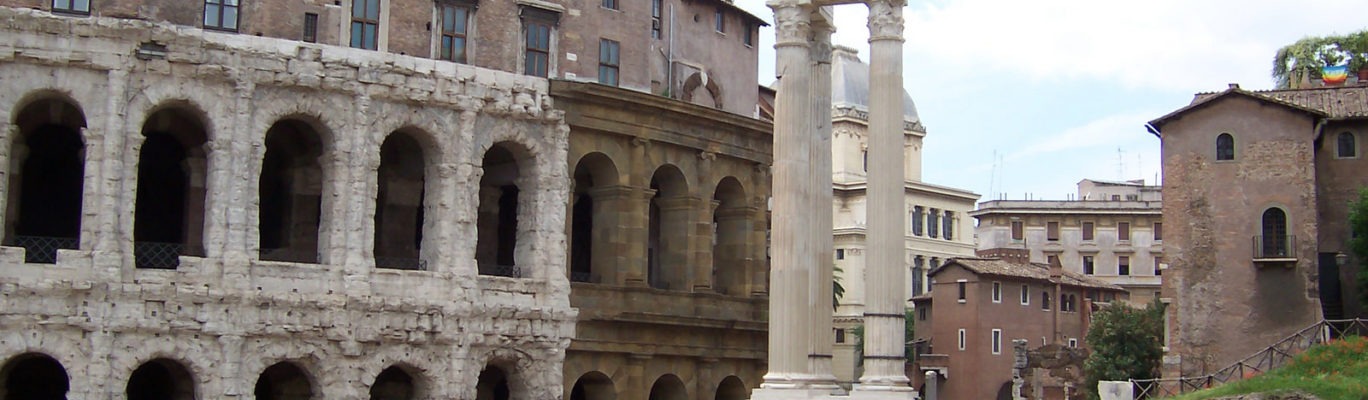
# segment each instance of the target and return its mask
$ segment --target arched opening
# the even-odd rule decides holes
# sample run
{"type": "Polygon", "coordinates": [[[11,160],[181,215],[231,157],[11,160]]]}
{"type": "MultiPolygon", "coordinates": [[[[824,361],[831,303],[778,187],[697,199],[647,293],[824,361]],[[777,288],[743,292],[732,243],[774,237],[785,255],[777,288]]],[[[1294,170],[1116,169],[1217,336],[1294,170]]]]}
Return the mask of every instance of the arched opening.
{"type": "Polygon", "coordinates": [[[1353,133],[1349,132],[1341,132],[1337,138],[1337,156],[1340,157],[1349,158],[1356,157],[1357,155],[1356,139],[1353,133]]]}
{"type": "Polygon", "coordinates": [[[161,358],[144,363],[134,370],[126,386],[127,400],[196,400],[194,380],[191,373],[181,364],[172,360],[161,358]]]}
{"type": "Polygon", "coordinates": [[[81,222],[85,152],[81,130],[87,127],[83,112],[73,104],[59,99],[42,99],[29,104],[19,111],[15,121],[20,133],[14,137],[10,153],[9,186],[7,208],[5,244],[26,248],[25,263],[55,263],[57,249],[78,249],[81,222]]]}
{"type": "Polygon", "coordinates": [[[376,267],[411,270],[427,269],[421,259],[421,248],[424,220],[425,170],[426,165],[422,148],[417,140],[405,132],[394,132],[385,139],[380,152],[381,161],[377,171],[378,189],[374,222],[374,255],[376,267]]]}
{"type": "Polygon", "coordinates": [[[200,119],[181,109],[167,108],[154,113],[145,121],[142,132],[144,137],[139,156],[134,225],[134,249],[136,266],[140,268],[175,269],[179,264],[179,255],[203,256],[202,234],[204,222],[205,189],[207,160],[203,146],[207,140],[206,128],[200,119]]]}
{"type": "Polygon", "coordinates": [[[324,149],[319,135],[309,124],[296,120],[284,120],[274,124],[266,134],[266,150],[260,178],[260,212],[259,216],[260,238],[260,257],[264,260],[309,263],[318,263],[319,230],[321,215],[321,197],[324,175],[319,161],[324,149]]]}
{"type": "Polygon", "coordinates": [[[601,153],[592,153],[581,158],[574,171],[574,191],[571,212],[570,247],[570,280],[576,282],[615,282],[610,258],[613,252],[608,244],[612,239],[612,230],[616,224],[612,206],[606,203],[613,201],[612,195],[605,189],[617,183],[618,175],[616,168],[608,157],[601,153]]]}
{"type": "Polygon", "coordinates": [[[509,383],[505,371],[500,367],[492,365],[488,365],[479,375],[477,385],[477,400],[510,400],[510,394],[509,383]]]}
{"type": "Polygon", "coordinates": [[[255,385],[254,394],[257,400],[306,400],[312,398],[313,394],[311,381],[305,371],[293,363],[287,362],[280,362],[269,367],[261,373],[255,385]]]}
{"type": "Polygon", "coordinates": [[[401,368],[397,366],[390,366],[382,371],[377,377],[370,389],[370,396],[371,400],[410,400],[416,398],[416,386],[413,377],[401,368]]]}
{"type": "Polygon", "coordinates": [[[683,101],[714,108],[723,108],[722,90],[715,80],[712,80],[703,70],[690,75],[685,81],[682,86],[681,97],[683,101]]]}
{"type": "Polygon", "coordinates": [[[1279,258],[1289,256],[1289,242],[1287,234],[1287,225],[1285,212],[1279,208],[1273,207],[1266,210],[1262,215],[1261,238],[1261,249],[1257,254],[1263,258],[1279,258]]]}
{"type": "Polygon", "coordinates": [[[681,380],[676,376],[672,374],[667,374],[658,378],[652,386],[649,396],[649,400],[688,400],[688,395],[686,388],[681,380]]]}
{"type": "Polygon", "coordinates": [[[728,376],[721,381],[717,389],[715,400],[746,400],[749,392],[743,382],[737,376],[728,376]]]}
{"type": "Polygon", "coordinates": [[[64,368],[58,361],[46,355],[33,353],[16,356],[0,368],[0,379],[5,380],[0,387],[0,399],[13,400],[40,400],[65,399],[70,385],[69,377],[64,368]]]}
{"type": "Polygon", "coordinates": [[[1218,135],[1216,141],[1216,160],[1233,160],[1235,152],[1234,149],[1234,143],[1233,136],[1228,133],[1223,133],[1218,135]]]}
{"type": "Polygon", "coordinates": [[[496,143],[484,154],[482,166],[484,172],[480,182],[477,230],[476,259],[480,274],[513,277],[521,277],[521,271],[516,265],[515,255],[517,244],[521,171],[511,143],[496,143]]]}
{"type": "Polygon", "coordinates": [[[577,380],[572,388],[571,393],[570,400],[616,400],[616,392],[611,378],[600,372],[592,371],[583,375],[577,380]]]}
{"type": "Polygon", "coordinates": [[[712,228],[713,286],[716,292],[731,295],[746,295],[745,278],[749,263],[747,257],[747,237],[752,228],[750,221],[750,210],[746,205],[746,195],[739,181],[733,177],[727,177],[719,181],[712,200],[717,207],[713,214],[712,228]]]}
{"type": "Polygon", "coordinates": [[[665,165],[658,168],[653,176],[649,187],[656,192],[650,202],[648,219],[648,283],[652,288],[664,289],[685,290],[688,262],[689,207],[687,182],[681,171],[673,165],[665,165]]]}

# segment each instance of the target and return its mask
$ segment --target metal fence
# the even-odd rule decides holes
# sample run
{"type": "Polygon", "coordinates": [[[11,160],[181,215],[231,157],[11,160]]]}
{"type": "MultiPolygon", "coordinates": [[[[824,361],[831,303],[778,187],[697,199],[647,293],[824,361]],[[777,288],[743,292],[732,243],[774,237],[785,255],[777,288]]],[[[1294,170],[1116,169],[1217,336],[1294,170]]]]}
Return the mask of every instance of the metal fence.
{"type": "Polygon", "coordinates": [[[318,263],[318,255],[316,251],[297,250],[286,248],[277,248],[273,249],[261,248],[259,254],[259,259],[266,261],[271,261],[288,262],[312,264],[318,263]]]}
{"type": "Polygon", "coordinates": [[[570,271],[570,282],[591,282],[592,276],[593,275],[589,272],[570,271]]]}
{"type": "Polygon", "coordinates": [[[179,243],[134,242],[134,255],[137,268],[154,269],[175,269],[180,265],[179,257],[185,253],[186,246],[179,243]]]}
{"type": "Polygon", "coordinates": [[[480,275],[487,275],[517,278],[522,277],[522,272],[520,268],[516,266],[509,266],[490,264],[480,264],[478,267],[478,271],[480,275]]]}
{"type": "Polygon", "coordinates": [[[383,257],[377,256],[375,259],[376,267],[380,268],[406,270],[427,270],[427,261],[416,257],[383,257]]]}
{"type": "Polygon", "coordinates": [[[55,264],[57,256],[58,249],[75,249],[79,248],[79,238],[55,237],[27,236],[13,236],[9,244],[10,246],[21,247],[25,249],[25,263],[32,263],[55,264]]]}
{"type": "Polygon", "coordinates": [[[1136,399],[1146,399],[1168,397],[1201,390],[1261,374],[1285,365],[1298,354],[1313,346],[1325,343],[1330,339],[1350,335],[1363,336],[1368,335],[1368,319],[1350,319],[1346,320],[1324,320],[1301,330],[1270,346],[1213,373],[1199,376],[1155,379],[1129,380],[1135,387],[1134,391],[1136,399]]]}
{"type": "Polygon", "coordinates": [[[1271,236],[1258,235],[1252,236],[1253,258],[1258,259],[1278,259],[1297,258],[1296,239],[1296,235],[1285,235],[1271,236]]]}

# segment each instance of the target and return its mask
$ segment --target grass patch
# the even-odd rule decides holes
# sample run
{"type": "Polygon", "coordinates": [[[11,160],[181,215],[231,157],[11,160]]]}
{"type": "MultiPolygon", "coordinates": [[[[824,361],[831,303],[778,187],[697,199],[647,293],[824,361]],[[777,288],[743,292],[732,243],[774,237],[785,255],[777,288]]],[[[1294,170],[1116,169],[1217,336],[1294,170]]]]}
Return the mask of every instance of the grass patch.
{"type": "Polygon", "coordinates": [[[1287,365],[1264,374],[1217,387],[1172,398],[1174,400],[1199,400],[1254,393],[1273,393],[1287,391],[1299,391],[1312,394],[1324,400],[1359,400],[1368,399],[1368,339],[1356,336],[1351,336],[1345,339],[1335,340],[1325,345],[1316,346],[1297,356],[1287,365]]]}

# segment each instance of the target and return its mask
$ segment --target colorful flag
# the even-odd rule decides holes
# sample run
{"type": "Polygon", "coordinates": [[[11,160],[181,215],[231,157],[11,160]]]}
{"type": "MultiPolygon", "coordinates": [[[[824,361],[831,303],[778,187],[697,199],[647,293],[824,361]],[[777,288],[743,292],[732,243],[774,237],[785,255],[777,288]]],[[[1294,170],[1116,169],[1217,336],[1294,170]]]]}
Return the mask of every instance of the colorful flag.
{"type": "Polygon", "coordinates": [[[1347,65],[1342,65],[1338,66],[1334,66],[1324,67],[1322,70],[1322,79],[1327,84],[1337,84],[1344,83],[1347,79],[1348,73],[1348,69],[1347,65]]]}

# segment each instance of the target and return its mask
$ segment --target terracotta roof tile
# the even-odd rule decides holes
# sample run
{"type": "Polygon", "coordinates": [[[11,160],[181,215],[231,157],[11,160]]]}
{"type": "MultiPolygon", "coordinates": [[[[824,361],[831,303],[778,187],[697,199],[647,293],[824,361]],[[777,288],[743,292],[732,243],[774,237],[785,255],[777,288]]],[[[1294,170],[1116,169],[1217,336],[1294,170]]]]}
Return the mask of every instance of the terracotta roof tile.
{"type": "MultiPolygon", "coordinates": [[[[999,276],[1046,282],[1050,280],[1049,265],[1040,263],[1023,264],[995,258],[951,258],[928,275],[933,275],[951,265],[959,265],[979,275],[999,276]]],[[[1070,286],[1125,291],[1119,286],[1111,284],[1076,273],[1068,271],[1063,271],[1062,284],[1070,286]]]]}

